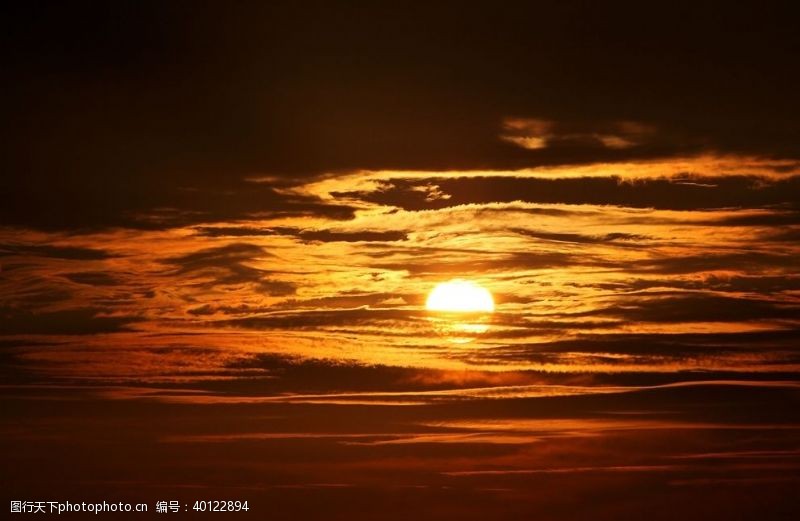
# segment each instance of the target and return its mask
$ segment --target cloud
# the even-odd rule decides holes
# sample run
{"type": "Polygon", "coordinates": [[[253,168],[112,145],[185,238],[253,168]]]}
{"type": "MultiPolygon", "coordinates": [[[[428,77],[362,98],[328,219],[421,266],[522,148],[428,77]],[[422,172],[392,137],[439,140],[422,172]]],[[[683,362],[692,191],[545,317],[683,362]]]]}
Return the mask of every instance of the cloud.
{"type": "Polygon", "coordinates": [[[400,324],[423,321],[427,315],[422,311],[394,309],[371,309],[366,307],[350,308],[279,312],[268,314],[228,320],[221,323],[228,326],[259,330],[280,329],[312,329],[329,327],[346,328],[354,328],[365,325],[379,326],[384,329],[384,334],[392,334],[392,330],[396,330],[396,334],[404,334],[400,324]]]}
{"type": "Polygon", "coordinates": [[[621,246],[635,246],[642,241],[650,240],[653,238],[643,235],[620,232],[610,232],[603,235],[589,235],[573,233],[537,231],[522,229],[510,229],[510,231],[526,236],[546,241],[571,243],[582,244],[608,244],[612,243],[621,246]]]}
{"type": "Polygon", "coordinates": [[[791,251],[783,252],[741,251],[742,252],[722,253],[690,254],[686,255],[675,254],[668,256],[631,262],[628,268],[633,272],[672,275],[716,271],[722,270],[758,273],[770,269],[780,269],[793,270],[797,264],[797,254],[791,251]]]}
{"type": "Polygon", "coordinates": [[[400,231],[367,231],[339,232],[327,230],[299,230],[295,232],[303,241],[334,242],[395,242],[402,241],[407,239],[407,233],[400,231]]]}
{"type": "Polygon", "coordinates": [[[117,285],[121,282],[113,276],[105,272],[80,272],[64,274],[64,277],[73,282],[93,286],[112,286],[117,285]]]}
{"type": "Polygon", "coordinates": [[[165,262],[179,266],[181,273],[185,273],[210,268],[227,268],[233,264],[249,260],[260,257],[267,257],[271,255],[261,247],[256,245],[245,243],[235,243],[201,250],[195,252],[168,259],[165,262]]]}
{"type": "Polygon", "coordinates": [[[25,199],[12,199],[0,208],[0,222],[7,225],[22,226],[50,230],[68,230],[87,233],[115,227],[155,230],[199,224],[271,218],[312,216],[337,220],[352,219],[355,209],[345,205],[323,202],[315,197],[284,194],[263,183],[252,183],[236,180],[221,184],[185,187],[172,184],[167,180],[160,184],[153,180],[151,185],[146,179],[133,180],[124,193],[110,180],[104,180],[100,186],[82,185],[77,176],[57,180],[60,186],[52,186],[49,191],[31,190],[25,199]]]}
{"type": "Polygon", "coordinates": [[[378,259],[401,255],[402,257],[388,261],[380,261],[369,264],[372,269],[404,271],[416,276],[432,274],[477,275],[519,269],[540,269],[560,267],[579,264],[592,264],[592,260],[588,257],[553,251],[531,252],[522,251],[502,252],[494,252],[482,250],[449,250],[441,248],[410,247],[402,250],[382,249],[378,251],[365,252],[367,256],[378,259]],[[462,260],[443,260],[444,255],[447,259],[458,258],[462,260]]]}
{"type": "Polygon", "coordinates": [[[800,305],[794,303],[751,298],[738,298],[708,294],[686,294],[682,295],[652,296],[641,296],[620,298],[615,306],[596,311],[598,315],[608,315],[631,321],[658,322],[709,322],[713,321],[737,323],[748,321],[769,320],[788,320],[797,319],[800,314],[800,305]]]}
{"type": "Polygon", "coordinates": [[[386,308],[406,306],[410,303],[422,304],[422,296],[414,294],[384,293],[377,292],[373,293],[349,292],[322,297],[302,299],[290,299],[282,303],[278,307],[289,309],[305,308],[310,309],[349,309],[365,307],[378,308],[386,308]]]}
{"type": "Polygon", "coordinates": [[[250,266],[245,263],[272,256],[261,247],[247,243],[233,243],[227,245],[205,249],[187,254],[163,260],[163,262],[177,267],[176,276],[188,276],[201,279],[207,278],[211,280],[200,283],[209,286],[248,284],[252,284],[260,291],[269,295],[286,295],[294,293],[296,287],[288,282],[266,278],[272,272],[250,266]]]}
{"type": "Polygon", "coordinates": [[[536,150],[546,148],[586,148],[627,149],[646,144],[655,138],[656,129],[648,125],[631,121],[615,121],[595,123],[585,122],[579,123],[561,123],[557,121],[538,119],[507,118],[502,125],[504,133],[499,138],[527,149],[536,150]]]}
{"type": "MultiPolygon", "coordinates": [[[[688,290],[705,290],[718,292],[737,293],[744,292],[771,295],[800,290],[800,277],[793,275],[766,275],[760,276],[728,275],[712,273],[701,278],[683,279],[668,278],[654,279],[635,279],[615,284],[611,287],[621,290],[636,291],[657,288],[672,288],[688,290]]],[[[675,266],[662,266],[669,272],[676,272],[675,266]]],[[[729,268],[741,268],[735,264],[727,266],[729,268]]],[[[694,272],[698,266],[696,263],[690,272],[694,272]]],[[[699,268],[707,268],[707,265],[699,264],[699,268]]],[[[677,269],[678,274],[685,271],[677,269]]],[[[723,266],[722,262],[718,266],[723,266]]]]}
{"type": "MultiPolygon", "coordinates": [[[[793,347],[800,338],[800,329],[796,328],[746,332],[672,333],[667,335],[659,333],[582,333],[575,338],[560,340],[520,343],[491,347],[475,352],[458,355],[478,362],[492,360],[510,362],[571,363],[587,364],[602,358],[602,364],[618,365],[660,363],[684,360],[694,360],[700,357],[722,357],[728,355],[750,356],[755,359],[782,360],[793,351],[793,347]]],[[[627,376],[628,380],[615,377],[613,381],[621,385],[641,385],[658,382],[660,378],[641,372],[627,376]]],[[[710,373],[698,373],[706,378],[711,379],[710,373]]],[[[718,378],[731,377],[719,373],[718,378]]],[[[688,374],[680,378],[689,378],[688,374]]]]}
{"type": "Polygon", "coordinates": [[[759,177],[737,176],[706,178],[688,176],[684,178],[650,178],[633,181],[612,177],[549,178],[520,176],[492,177],[436,177],[429,179],[393,179],[386,181],[377,190],[370,192],[338,193],[339,196],[359,198],[370,202],[399,207],[406,210],[438,209],[467,204],[480,204],[521,202],[546,204],[595,205],[611,205],[635,208],[652,208],[670,210],[700,210],[720,208],[759,208],[795,205],[800,198],[800,176],[771,181],[759,177]],[[431,199],[420,187],[435,185],[440,193],[448,196],[431,199]]]}
{"type": "Polygon", "coordinates": [[[288,227],[263,228],[218,226],[216,227],[199,227],[198,231],[200,235],[208,237],[235,237],[280,235],[293,236],[308,242],[394,242],[407,240],[407,233],[400,231],[372,231],[368,230],[354,231],[336,231],[324,229],[317,230],[288,227]]]}
{"type": "Polygon", "coordinates": [[[110,253],[101,249],[85,247],[69,246],[39,245],[21,244],[0,244],[0,257],[9,256],[25,256],[72,260],[103,260],[115,257],[110,253]]]}
{"type": "Polygon", "coordinates": [[[800,211],[796,210],[792,211],[787,208],[779,208],[769,211],[761,212],[754,214],[750,213],[746,213],[742,215],[733,215],[720,219],[704,223],[702,224],[727,226],[770,226],[793,225],[800,224],[800,211]]]}
{"type": "Polygon", "coordinates": [[[275,231],[269,228],[261,228],[246,226],[237,227],[231,226],[201,226],[195,229],[199,235],[205,237],[241,237],[266,236],[275,235],[275,231]]]}
{"type": "Polygon", "coordinates": [[[78,335],[87,335],[131,331],[130,325],[144,320],[137,316],[106,316],[101,309],[87,308],[71,309],[55,311],[43,311],[39,312],[21,309],[2,307],[0,311],[0,334],[12,335],[21,334],[78,335]]]}

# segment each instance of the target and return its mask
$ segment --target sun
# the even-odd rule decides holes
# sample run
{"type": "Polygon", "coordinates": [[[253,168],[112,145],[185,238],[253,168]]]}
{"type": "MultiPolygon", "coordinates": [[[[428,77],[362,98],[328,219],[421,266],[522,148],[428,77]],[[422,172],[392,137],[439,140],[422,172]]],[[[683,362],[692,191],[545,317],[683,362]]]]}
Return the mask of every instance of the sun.
{"type": "Polygon", "coordinates": [[[495,307],[491,293],[480,285],[463,279],[454,279],[438,284],[430,293],[426,302],[426,309],[430,311],[445,312],[493,312],[495,307]]]}

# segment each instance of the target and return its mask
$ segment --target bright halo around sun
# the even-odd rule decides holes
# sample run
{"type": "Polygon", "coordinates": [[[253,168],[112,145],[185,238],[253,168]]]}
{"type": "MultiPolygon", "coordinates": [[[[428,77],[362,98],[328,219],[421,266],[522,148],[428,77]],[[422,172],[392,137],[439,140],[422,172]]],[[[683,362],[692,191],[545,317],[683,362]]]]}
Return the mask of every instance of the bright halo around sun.
{"type": "Polygon", "coordinates": [[[438,284],[430,293],[426,302],[426,309],[430,311],[456,313],[486,313],[494,311],[494,302],[491,294],[488,290],[477,284],[463,279],[456,279],[438,284]]]}

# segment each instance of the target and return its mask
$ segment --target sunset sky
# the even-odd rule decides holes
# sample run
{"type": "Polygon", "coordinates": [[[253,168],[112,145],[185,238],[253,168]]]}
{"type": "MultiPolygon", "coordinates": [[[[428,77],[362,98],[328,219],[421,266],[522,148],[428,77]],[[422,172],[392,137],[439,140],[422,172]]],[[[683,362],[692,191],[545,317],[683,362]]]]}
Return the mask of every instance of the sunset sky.
{"type": "Polygon", "coordinates": [[[778,5],[546,2],[494,4],[465,2],[295,3],[37,3],[8,10],[3,31],[3,173],[0,177],[0,416],[3,506],[12,500],[182,501],[190,506],[196,500],[250,500],[239,518],[372,520],[789,519],[800,515],[800,85],[797,20],[778,5]],[[454,279],[491,293],[494,312],[459,313],[427,308],[426,299],[437,285],[454,279]]]}

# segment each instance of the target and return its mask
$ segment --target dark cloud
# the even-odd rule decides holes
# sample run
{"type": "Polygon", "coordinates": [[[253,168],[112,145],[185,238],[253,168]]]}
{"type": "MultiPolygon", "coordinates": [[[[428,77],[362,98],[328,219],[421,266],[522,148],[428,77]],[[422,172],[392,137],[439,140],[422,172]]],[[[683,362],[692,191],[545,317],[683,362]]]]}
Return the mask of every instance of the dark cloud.
{"type": "MultiPolygon", "coordinates": [[[[657,129],[632,121],[588,122],[563,122],[538,119],[519,119],[511,118],[505,121],[503,139],[529,149],[559,148],[568,149],[579,149],[586,148],[619,150],[635,148],[655,141],[657,129]]],[[[657,141],[667,141],[663,137],[657,141]]]]}
{"type": "Polygon", "coordinates": [[[400,207],[407,210],[437,209],[466,204],[509,203],[518,201],[532,203],[613,205],[638,208],[652,208],[674,210],[697,210],[721,208],[758,208],[797,204],[800,199],[800,176],[769,182],[757,177],[735,176],[707,178],[689,177],[682,179],[657,178],[628,181],[615,177],[558,178],[494,177],[436,177],[420,180],[395,179],[387,182],[381,189],[371,192],[339,194],[350,197],[358,197],[371,202],[400,207]],[[428,188],[435,185],[438,197],[431,197],[428,188]]]}
{"type": "Polygon", "coordinates": [[[794,228],[789,229],[785,229],[776,231],[777,232],[766,237],[769,241],[781,242],[785,242],[795,244],[800,244],[800,229],[794,228]]]}
{"type": "Polygon", "coordinates": [[[281,312],[228,320],[219,323],[234,327],[263,330],[278,329],[312,329],[329,327],[336,328],[355,328],[365,325],[374,325],[384,328],[386,334],[393,334],[392,330],[396,330],[396,334],[408,334],[400,325],[407,325],[411,322],[420,322],[425,320],[427,316],[426,312],[397,309],[371,309],[367,307],[353,308],[329,309],[281,312]]]}
{"type": "Polygon", "coordinates": [[[400,249],[386,248],[364,252],[367,256],[382,260],[369,265],[373,268],[383,270],[408,271],[412,275],[445,274],[469,275],[518,269],[538,269],[580,264],[595,265],[603,265],[602,261],[591,257],[551,251],[533,252],[522,251],[512,252],[496,252],[473,249],[410,247],[400,249]],[[450,258],[458,258],[463,260],[441,260],[450,258]]]}
{"type": "Polygon", "coordinates": [[[532,208],[512,203],[501,207],[484,206],[472,209],[477,217],[499,215],[517,214],[524,215],[541,216],[564,217],[573,217],[583,215],[597,214],[596,210],[582,209],[579,211],[569,208],[532,208]]]}
{"type": "Polygon", "coordinates": [[[321,230],[317,231],[309,230],[301,230],[296,233],[303,241],[334,242],[395,242],[402,241],[407,239],[407,234],[401,231],[370,231],[348,232],[335,232],[327,230],[321,230]]]}
{"type": "Polygon", "coordinates": [[[676,322],[709,322],[714,321],[736,323],[761,320],[788,320],[797,319],[800,314],[800,305],[789,302],[781,302],[749,298],[740,298],[707,294],[690,293],[678,296],[648,296],[622,298],[617,305],[597,311],[597,315],[608,315],[631,321],[671,323],[676,322]]]}
{"type": "Polygon", "coordinates": [[[219,226],[221,227],[202,227],[198,229],[200,235],[210,237],[239,237],[254,236],[287,235],[297,237],[304,241],[313,242],[394,242],[407,240],[407,233],[400,231],[352,231],[340,232],[328,230],[308,230],[297,228],[286,227],[264,228],[219,226]]]}
{"type": "Polygon", "coordinates": [[[243,227],[222,226],[204,227],[198,227],[197,230],[198,235],[206,237],[212,237],[216,238],[221,237],[242,237],[265,236],[275,235],[275,231],[268,228],[261,228],[242,226],[243,227]]]}
{"type": "Polygon", "coordinates": [[[725,10],[687,4],[654,13],[637,4],[570,6],[555,2],[531,5],[484,6],[445,2],[421,7],[303,5],[246,3],[229,6],[147,3],[125,6],[39,4],[14,7],[3,40],[5,70],[12,80],[4,83],[5,116],[2,193],[11,195],[0,206],[0,220],[6,224],[63,229],[117,226],[154,227],[245,218],[254,213],[317,213],[341,218],[351,211],[243,185],[242,177],[265,175],[285,180],[351,169],[505,169],[541,165],[661,157],[707,151],[798,158],[796,121],[798,73],[793,66],[797,38],[790,14],[777,7],[728,6],[725,10]],[[545,148],[532,150],[502,139],[509,119],[552,121],[545,148]]]}
{"type": "Polygon", "coordinates": [[[64,274],[64,277],[73,282],[93,286],[112,286],[117,285],[121,282],[113,276],[105,272],[78,272],[76,273],[72,273],[64,274]]]}
{"type": "Polygon", "coordinates": [[[84,247],[64,246],[35,245],[0,244],[0,257],[11,256],[26,256],[85,261],[92,260],[104,260],[115,256],[108,252],[100,249],[84,247]]]}
{"type": "Polygon", "coordinates": [[[0,334],[40,334],[63,335],[86,335],[104,333],[111,333],[131,330],[130,325],[143,320],[138,316],[105,316],[100,309],[88,308],[72,309],[56,311],[43,311],[39,312],[15,308],[3,307],[0,311],[0,334]]]}
{"type": "MultiPolygon", "coordinates": [[[[485,363],[486,361],[552,363],[587,363],[598,362],[608,365],[636,364],[645,361],[650,363],[671,362],[702,357],[739,354],[771,361],[784,358],[788,354],[793,354],[795,362],[800,361],[800,357],[795,348],[800,337],[800,329],[726,333],[722,332],[702,333],[645,334],[641,333],[583,334],[575,339],[503,345],[466,353],[453,353],[454,357],[485,363]]],[[[649,378],[643,381],[641,373],[626,380],[612,379],[618,383],[625,381],[627,385],[655,383],[662,380],[649,378]]],[[[711,378],[710,374],[697,374],[695,378],[711,378]]],[[[725,378],[716,374],[713,378],[725,378]]],[[[692,375],[681,375],[682,379],[692,375]]],[[[600,376],[601,380],[611,383],[600,376]]]]}
{"type": "Polygon", "coordinates": [[[215,308],[210,305],[203,305],[198,307],[187,310],[187,313],[194,316],[206,316],[214,314],[215,308]]]}
{"type": "Polygon", "coordinates": [[[251,375],[253,370],[259,370],[273,377],[269,382],[260,381],[249,386],[244,382],[229,384],[221,383],[216,389],[240,392],[244,391],[262,394],[267,390],[301,392],[318,391],[373,391],[390,392],[405,391],[409,392],[451,388],[455,385],[460,387],[485,385],[493,381],[491,373],[479,371],[470,371],[459,374],[452,374],[447,370],[425,369],[376,364],[372,365],[345,362],[337,360],[292,358],[271,354],[257,354],[250,357],[233,362],[226,367],[230,369],[247,371],[251,375]]]}
{"type": "Polygon", "coordinates": [[[28,188],[30,198],[8,200],[0,209],[0,222],[9,225],[28,226],[50,230],[92,231],[112,227],[127,227],[147,230],[216,222],[244,221],[268,217],[315,216],[338,220],[351,219],[355,210],[349,206],[323,203],[315,197],[287,195],[278,192],[266,184],[235,181],[223,186],[198,186],[188,181],[186,186],[171,186],[168,179],[159,184],[154,180],[152,186],[128,186],[121,192],[113,177],[91,185],[82,184],[79,178],[69,176],[53,180],[47,190],[38,190],[39,185],[28,188]]]}
{"type": "Polygon", "coordinates": [[[342,293],[330,296],[305,299],[301,300],[297,299],[290,299],[280,305],[281,307],[290,308],[355,308],[367,306],[374,308],[390,308],[410,304],[420,305],[423,304],[423,296],[416,294],[382,293],[354,293],[342,293]]]}
{"type": "Polygon", "coordinates": [[[718,292],[740,292],[757,293],[768,295],[800,290],[800,277],[792,275],[772,276],[767,275],[761,276],[725,276],[712,274],[701,279],[662,279],[658,280],[646,279],[636,279],[623,283],[615,284],[608,288],[623,291],[629,290],[636,291],[654,288],[672,288],[688,290],[706,290],[718,292]]]}
{"type": "MultiPolygon", "coordinates": [[[[188,313],[197,316],[210,316],[218,313],[233,316],[263,314],[263,313],[292,310],[340,310],[351,311],[355,308],[396,308],[410,303],[421,305],[423,300],[421,295],[378,293],[344,293],[331,296],[305,299],[289,298],[270,307],[244,305],[204,305],[188,310],[188,313]]],[[[274,317],[280,323],[285,323],[285,318],[274,317]]],[[[300,325],[304,322],[302,318],[299,321],[300,325]]]]}
{"type": "Polygon", "coordinates": [[[267,278],[272,272],[247,265],[248,261],[271,256],[261,246],[245,243],[234,243],[218,247],[210,248],[184,255],[163,260],[165,263],[178,267],[172,275],[181,276],[189,276],[199,278],[208,277],[212,278],[212,282],[201,282],[210,286],[219,285],[253,284],[259,291],[271,295],[286,295],[294,293],[295,289],[294,285],[286,281],[274,280],[267,278]]]}
{"type": "Polygon", "coordinates": [[[800,225],[800,211],[786,211],[786,208],[779,208],[772,211],[758,214],[732,215],[717,220],[704,222],[701,224],[712,225],[741,226],[773,226],[800,225]]]}
{"type": "Polygon", "coordinates": [[[537,231],[522,229],[511,229],[510,231],[526,236],[546,241],[585,244],[597,244],[612,243],[622,246],[635,246],[638,242],[643,241],[651,240],[652,238],[642,235],[618,232],[613,232],[602,235],[588,235],[573,233],[564,233],[537,231]]]}
{"type": "Polygon", "coordinates": [[[798,267],[798,258],[795,252],[775,253],[756,251],[747,251],[743,252],[694,254],[688,255],[673,255],[666,257],[631,262],[626,268],[634,272],[638,271],[666,275],[684,274],[718,270],[732,270],[759,273],[766,269],[783,269],[795,271],[798,267]]]}
{"type": "MultiPolygon", "coordinates": [[[[383,303],[383,295],[343,296],[304,301],[289,300],[268,310],[253,308],[233,308],[206,306],[194,309],[194,314],[203,315],[219,312],[232,315],[263,312],[259,314],[216,321],[213,325],[224,325],[238,328],[262,330],[285,329],[291,330],[318,329],[328,328],[340,331],[356,331],[365,328],[377,328],[369,333],[405,337],[419,335],[426,338],[441,333],[446,337],[451,334],[447,329],[449,321],[416,307],[411,309],[383,303]],[[346,307],[349,303],[359,307],[346,307]]],[[[607,317],[615,316],[616,308],[596,311],[597,320],[593,321],[586,318],[593,313],[561,313],[550,316],[528,316],[518,313],[494,313],[489,317],[483,314],[459,314],[455,322],[470,321],[508,329],[490,332],[490,337],[497,339],[529,338],[538,334],[550,334],[581,330],[606,329],[619,323],[607,317]]],[[[410,304],[419,306],[423,305],[423,296],[404,296],[410,304]]]]}
{"type": "Polygon", "coordinates": [[[234,243],[227,245],[205,249],[195,252],[165,260],[166,263],[178,266],[180,269],[179,273],[184,273],[202,270],[208,268],[227,268],[234,264],[260,257],[268,257],[272,256],[261,247],[256,245],[245,243],[234,243]]]}

